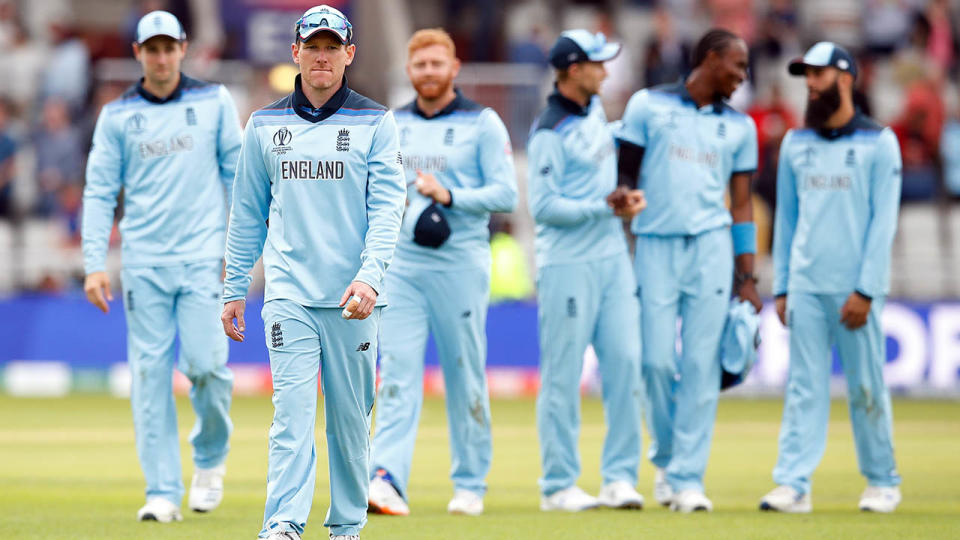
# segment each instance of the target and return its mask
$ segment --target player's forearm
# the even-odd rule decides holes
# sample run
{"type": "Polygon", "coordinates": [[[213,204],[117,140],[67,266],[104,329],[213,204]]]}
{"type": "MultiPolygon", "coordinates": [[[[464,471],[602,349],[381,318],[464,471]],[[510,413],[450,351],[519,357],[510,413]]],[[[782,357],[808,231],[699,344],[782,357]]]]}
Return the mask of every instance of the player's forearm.
{"type": "Polygon", "coordinates": [[[452,207],[467,212],[479,214],[494,212],[508,213],[514,211],[517,201],[517,192],[515,186],[504,183],[497,183],[477,188],[454,188],[450,190],[452,201],[452,207]]]}
{"type": "Polygon", "coordinates": [[[555,226],[573,226],[578,225],[590,219],[613,216],[613,211],[604,199],[588,200],[569,199],[558,195],[554,195],[546,199],[542,199],[533,204],[532,213],[535,221],[540,224],[555,226]]]}
{"type": "Polygon", "coordinates": [[[82,233],[82,247],[85,273],[89,274],[95,272],[104,271],[109,239],[113,226],[114,211],[116,206],[116,198],[111,199],[107,196],[97,196],[85,195],[83,199],[83,212],[81,229],[82,233]]]}

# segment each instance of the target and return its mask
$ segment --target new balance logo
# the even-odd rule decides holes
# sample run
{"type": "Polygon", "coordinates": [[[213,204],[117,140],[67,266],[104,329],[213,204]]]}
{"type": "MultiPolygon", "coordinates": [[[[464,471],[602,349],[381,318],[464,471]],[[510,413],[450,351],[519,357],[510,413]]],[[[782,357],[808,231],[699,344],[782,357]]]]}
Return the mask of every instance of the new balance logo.
{"type": "Polygon", "coordinates": [[[364,352],[368,350],[370,346],[370,342],[364,342],[360,344],[356,350],[358,352],[364,352]]]}
{"type": "Polygon", "coordinates": [[[346,129],[341,129],[338,133],[336,144],[336,150],[340,152],[344,152],[349,151],[350,140],[349,135],[349,131],[346,129]]]}
{"type": "Polygon", "coordinates": [[[726,123],[722,122],[718,124],[717,136],[720,138],[725,138],[726,132],[725,124],[726,123]]]}
{"type": "Polygon", "coordinates": [[[856,163],[856,158],[854,149],[850,148],[846,155],[845,164],[848,166],[854,166],[856,163]]]}
{"type": "Polygon", "coordinates": [[[127,295],[127,307],[128,311],[133,311],[134,309],[133,291],[132,290],[128,290],[127,295]]]}
{"type": "Polygon", "coordinates": [[[281,348],[283,345],[283,338],[282,333],[281,326],[279,322],[272,324],[271,335],[271,343],[273,348],[281,348]]]}
{"type": "Polygon", "coordinates": [[[567,303],[567,313],[568,317],[576,317],[577,313],[577,310],[575,298],[569,297],[567,303]]]}
{"type": "Polygon", "coordinates": [[[454,132],[453,128],[449,128],[445,131],[444,140],[444,144],[448,146],[453,145],[454,141],[454,132]]]}
{"type": "Polygon", "coordinates": [[[197,119],[195,109],[192,107],[188,107],[186,110],[186,122],[188,126],[193,126],[197,125],[197,119]]]}

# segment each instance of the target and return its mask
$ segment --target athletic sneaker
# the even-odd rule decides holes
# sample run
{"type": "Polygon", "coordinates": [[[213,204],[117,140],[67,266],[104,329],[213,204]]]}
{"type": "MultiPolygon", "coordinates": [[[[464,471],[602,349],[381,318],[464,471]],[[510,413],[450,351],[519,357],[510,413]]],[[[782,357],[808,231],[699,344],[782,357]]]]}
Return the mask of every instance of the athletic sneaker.
{"type": "Polygon", "coordinates": [[[381,469],[370,482],[368,498],[368,508],[369,512],[388,515],[403,516],[409,515],[409,507],[393,484],[389,480],[389,476],[381,469]]]}
{"type": "Polygon", "coordinates": [[[774,511],[788,513],[810,513],[812,510],[811,496],[807,493],[801,493],[793,487],[785,485],[780,485],[772,490],[761,499],[759,509],[763,511],[774,511]]]}
{"type": "Polygon", "coordinates": [[[686,513],[701,511],[708,512],[712,511],[712,503],[701,490],[687,489],[679,492],[673,496],[670,508],[672,511],[686,513]]]}
{"type": "Polygon", "coordinates": [[[639,494],[629,482],[623,481],[616,481],[604,485],[601,489],[597,498],[600,506],[622,509],[642,509],[644,501],[643,496],[639,494]]]}
{"type": "Polygon", "coordinates": [[[225,465],[222,464],[216,467],[208,469],[196,469],[192,480],[189,497],[189,508],[196,512],[208,512],[213,510],[221,503],[223,496],[223,479],[225,472],[225,465]]]}
{"type": "Polygon", "coordinates": [[[586,493],[580,488],[576,486],[571,487],[558,491],[548,496],[541,496],[540,509],[543,511],[558,511],[577,512],[590,509],[595,508],[599,505],[599,501],[594,497],[586,493]]]}
{"type": "Polygon", "coordinates": [[[663,506],[670,506],[674,495],[671,485],[667,482],[665,469],[660,468],[656,468],[655,472],[654,489],[654,497],[657,502],[663,506]]]}
{"type": "Polygon", "coordinates": [[[275,532],[268,536],[266,540],[301,540],[301,536],[297,533],[293,531],[282,531],[278,532],[275,532]]]}
{"type": "Polygon", "coordinates": [[[884,513],[890,513],[894,511],[902,500],[901,493],[899,487],[886,487],[868,486],[861,495],[859,506],[860,510],[864,511],[884,513]]]}
{"type": "Polygon", "coordinates": [[[458,515],[478,516],[482,514],[484,509],[483,498],[477,494],[471,491],[462,489],[457,489],[449,503],[447,509],[448,513],[458,515]]]}
{"type": "Polygon", "coordinates": [[[330,540],[360,540],[360,535],[334,535],[332,534],[329,536],[330,540]]]}
{"type": "Polygon", "coordinates": [[[163,523],[167,523],[175,521],[182,521],[182,516],[179,507],[167,499],[162,497],[150,497],[142,508],[138,512],[137,517],[138,521],[155,521],[163,523]]]}

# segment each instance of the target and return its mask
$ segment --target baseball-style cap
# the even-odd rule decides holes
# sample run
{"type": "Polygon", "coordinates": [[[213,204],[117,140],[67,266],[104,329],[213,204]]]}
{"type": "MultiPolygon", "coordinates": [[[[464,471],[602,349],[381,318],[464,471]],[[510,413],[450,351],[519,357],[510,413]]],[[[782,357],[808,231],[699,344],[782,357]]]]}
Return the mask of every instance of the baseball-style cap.
{"type": "Polygon", "coordinates": [[[435,202],[429,205],[421,214],[417,220],[414,230],[414,242],[425,247],[438,248],[448,239],[451,234],[451,228],[443,212],[435,202]]]}
{"type": "Polygon", "coordinates": [[[833,67],[852,74],[856,79],[857,69],[853,56],[845,49],[834,43],[823,41],[816,44],[809,49],[802,58],[798,58],[791,61],[788,66],[788,71],[791,75],[798,76],[804,75],[806,66],[821,67],[833,67]]]}
{"type": "Polygon", "coordinates": [[[720,389],[724,390],[743,382],[749,374],[756,360],[760,340],[759,329],[760,317],[749,302],[735,298],[731,302],[723,332],[718,356],[721,366],[721,374],[720,389]]]}
{"type": "Polygon", "coordinates": [[[548,55],[550,64],[557,69],[565,69],[575,63],[590,61],[601,62],[611,60],[619,54],[622,46],[618,43],[608,43],[604,34],[599,32],[594,34],[582,29],[563,31],[560,36],[551,48],[548,55]]]}
{"type": "Polygon", "coordinates": [[[143,16],[138,22],[136,32],[136,38],[137,44],[142,44],[153,37],[160,36],[167,36],[179,41],[184,40],[186,36],[182,26],[176,16],[169,12],[158,10],[149,13],[143,16]]]}
{"type": "Polygon", "coordinates": [[[301,41],[306,41],[316,33],[322,31],[332,32],[343,43],[349,43],[353,35],[353,27],[343,13],[332,7],[325,5],[319,5],[307,10],[297,22],[296,27],[296,33],[301,41]]]}

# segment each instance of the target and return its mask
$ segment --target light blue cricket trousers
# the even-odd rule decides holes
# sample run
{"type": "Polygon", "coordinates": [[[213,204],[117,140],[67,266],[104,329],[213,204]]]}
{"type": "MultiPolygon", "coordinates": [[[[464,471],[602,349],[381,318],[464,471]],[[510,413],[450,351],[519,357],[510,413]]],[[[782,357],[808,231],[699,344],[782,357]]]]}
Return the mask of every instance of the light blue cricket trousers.
{"type": "Polygon", "coordinates": [[[666,469],[667,480],[675,491],[687,489],[703,490],[703,477],[709,456],[720,383],[719,346],[730,300],[734,262],[730,229],[725,227],[690,236],[663,236],[641,235],[636,238],[635,266],[643,315],[641,330],[643,349],[642,372],[646,398],[645,409],[648,427],[652,437],[649,452],[650,461],[657,467],[666,469]],[[680,354],[676,351],[677,317],[682,320],[680,354]]]}
{"type": "Polygon", "coordinates": [[[382,350],[380,373],[381,381],[377,405],[371,475],[381,468],[389,472],[400,494],[407,498],[411,463],[423,396],[424,357],[428,331],[434,337],[444,378],[451,456],[451,476],[455,489],[470,490],[483,497],[486,490],[486,477],[490,469],[492,449],[489,396],[485,371],[487,348],[485,330],[489,293],[489,271],[481,268],[453,271],[440,271],[394,267],[386,274],[384,287],[391,304],[385,308],[380,334],[382,350]]]}
{"type": "Polygon", "coordinates": [[[539,483],[542,494],[546,496],[575,485],[580,473],[578,442],[580,423],[580,405],[579,386],[586,347],[592,343],[598,358],[605,418],[607,429],[602,455],[601,472],[604,484],[621,480],[636,485],[641,442],[640,435],[640,339],[635,329],[640,325],[640,307],[635,296],[636,287],[628,255],[624,253],[598,260],[575,264],[545,266],[540,269],[537,286],[540,350],[540,389],[537,402],[537,423],[541,454],[542,476],[539,483]]]}
{"type": "Polygon", "coordinates": [[[184,494],[179,448],[176,411],[172,388],[176,335],[180,342],[178,368],[191,382],[190,398],[197,418],[189,438],[193,451],[193,460],[196,468],[211,468],[222,464],[227,456],[232,425],[229,415],[234,374],[226,367],[228,349],[220,318],[222,306],[220,299],[222,260],[215,259],[176,265],[152,267],[125,267],[122,272],[124,307],[128,329],[127,341],[128,357],[132,378],[131,398],[138,456],[146,481],[146,497],[164,497],[179,506],[184,494]]]}
{"type": "Polygon", "coordinates": [[[265,303],[262,314],[273,382],[274,417],[269,432],[269,447],[267,489],[263,527],[258,536],[264,538],[277,531],[294,531],[302,535],[312,506],[316,476],[316,444],[314,436],[317,409],[318,377],[323,394],[330,484],[330,505],[324,524],[333,535],[357,535],[366,522],[371,412],[374,403],[377,336],[381,307],[364,320],[347,320],[342,318],[342,308],[311,308],[286,300],[272,300],[265,303]]]}
{"type": "Polygon", "coordinates": [[[804,293],[790,293],[787,298],[790,335],[790,360],[783,418],[779,439],[779,454],[773,477],[777,485],[788,485],[805,494],[811,491],[811,477],[825,450],[830,403],[830,382],[832,363],[831,347],[836,344],[847,382],[850,415],[860,470],[871,486],[889,487],[901,484],[894,458],[892,427],[892,411],[889,393],[883,378],[883,368],[886,358],[885,337],[880,323],[885,297],[874,298],[866,325],[855,330],[848,330],[840,321],[840,311],[849,295],[824,295],[804,293]]]}

